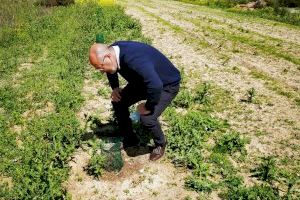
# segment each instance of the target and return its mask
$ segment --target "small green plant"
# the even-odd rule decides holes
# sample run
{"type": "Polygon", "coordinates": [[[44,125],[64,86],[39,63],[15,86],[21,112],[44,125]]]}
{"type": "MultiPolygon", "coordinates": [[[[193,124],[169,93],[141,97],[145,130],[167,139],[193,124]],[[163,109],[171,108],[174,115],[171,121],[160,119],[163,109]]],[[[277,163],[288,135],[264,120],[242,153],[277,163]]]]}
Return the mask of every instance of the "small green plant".
{"type": "Polygon", "coordinates": [[[101,96],[105,98],[109,98],[110,94],[110,92],[107,87],[102,87],[100,88],[99,88],[97,93],[100,97],[101,96]]]}
{"type": "Polygon", "coordinates": [[[210,92],[209,93],[210,88],[210,85],[209,84],[205,82],[204,84],[200,85],[196,88],[196,90],[194,98],[193,97],[194,102],[201,104],[204,104],[209,102],[209,98],[210,92]]]}
{"type": "Polygon", "coordinates": [[[251,170],[253,174],[252,176],[256,177],[261,180],[270,183],[276,179],[277,172],[276,165],[276,161],[274,157],[273,156],[270,156],[266,157],[262,157],[261,159],[262,161],[259,165],[259,166],[251,170]]]}
{"type": "Polygon", "coordinates": [[[206,104],[209,102],[209,98],[210,92],[209,93],[210,88],[211,88],[209,84],[205,82],[206,83],[201,84],[196,87],[194,92],[188,90],[184,88],[181,89],[179,93],[174,100],[173,99],[172,105],[176,107],[187,108],[188,108],[196,103],[199,104],[206,104]]]}
{"type": "Polygon", "coordinates": [[[295,196],[300,195],[300,191],[299,190],[297,191],[295,190],[298,185],[299,187],[300,181],[300,177],[299,173],[298,175],[294,173],[289,172],[285,170],[279,172],[280,178],[284,180],[282,181],[286,184],[287,188],[286,194],[284,195],[284,199],[290,200],[293,199],[293,195],[295,196]]]}
{"type": "Polygon", "coordinates": [[[187,165],[192,168],[196,168],[201,163],[202,155],[201,150],[203,147],[204,142],[209,135],[216,130],[223,128],[226,125],[220,121],[204,113],[199,112],[195,111],[191,111],[184,116],[179,115],[173,112],[168,113],[170,120],[170,128],[168,131],[168,135],[169,149],[170,155],[175,163],[180,164],[187,165]]]}
{"type": "Polygon", "coordinates": [[[245,146],[248,142],[246,139],[242,138],[241,137],[239,133],[235,132],[230,132],[225,134],[220,138],[219,138],[216,144],[215,149],[218,152],[227,153],[232,154],[236,152],[240,152],[243,154],[247,153],[246,152],[245,146]]]}
{"type": "Polygon", "coordinates": [[[252,103],[256,94],[256,91],[253,87],[248,90],[247,91],[247,101],[248,103],[252,103]]]}
{"type": "Polygon", "coordinates": [[[246,99],[242,99],[239,101],[243,102],[252,103],[254,102],[254,99],[256,95],[256,91],[253,87],[249,89],[248,89],[246,93],[246,99]]]}
{"type": "Polygon", "coordinates": [[[191,176],[190,176],[186,178],[185,183],[185,187],[189,188],[198,192],[205,192],[209,193],[212,192],[213,189],[216,188],[217,185],[213,182],[210,180],[206,178],[197,177],[191,176]]]}
{"type": "Polygon", "coordinates": [[[106,160],[106,157],[100,154],[95,151],[94,151],[90,160],[88,164],[87,169],[88,174],[92,175],[98,178],[102,175],[106,160]]]}
{"type": "Polygon", "coordinates": [[[243,177],[241,176],[231,174],[225,178],[224,181],[225,185],[232,189],[233,188],[239,187],[243,185],[243,177]]]}
{"type": "Polygon", "coordinates": [[[259,185],[255,185],[252,187],[248,187],[242,186],[230,188],[227,193],[225,193],[221,194],[222,199],[233,200],[256,200],[260,199],[267,200],[279,200],[281,199],[278,189],[277,189],[265,184],[261,184],[259,185]]]}
{"type": "Polygon", "coordinates": [[[181,90],[174,100],[172,101],[172,105],[176,107],[187,108],[191,106],[193,102],[193,98],[191,94],[192,93],[187,90],[181,90]]]}

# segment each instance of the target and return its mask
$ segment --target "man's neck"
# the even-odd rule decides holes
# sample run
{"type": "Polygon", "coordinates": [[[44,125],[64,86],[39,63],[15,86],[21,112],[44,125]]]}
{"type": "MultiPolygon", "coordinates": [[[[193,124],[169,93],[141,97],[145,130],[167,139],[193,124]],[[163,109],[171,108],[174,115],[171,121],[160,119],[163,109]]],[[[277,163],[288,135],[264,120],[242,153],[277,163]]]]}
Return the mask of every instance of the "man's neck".
{"type": "Polygon", "coordinates": [[[109,47],[109,50],[112,55],[113,55],[114,63],[115,61],[114,69],[113,69],[115,73],[117,71],[118,67],[118,63],[116,53],[113,47],[109,47]]]}

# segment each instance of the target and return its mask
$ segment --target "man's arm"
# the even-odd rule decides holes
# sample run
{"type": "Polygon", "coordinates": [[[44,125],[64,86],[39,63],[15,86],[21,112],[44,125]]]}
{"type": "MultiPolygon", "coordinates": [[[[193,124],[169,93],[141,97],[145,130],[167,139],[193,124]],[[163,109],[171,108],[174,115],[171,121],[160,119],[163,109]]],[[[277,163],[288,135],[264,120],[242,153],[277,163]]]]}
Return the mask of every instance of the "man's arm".
{"type": "Polygon", "coordinates": [[[113,74],[107,73],[107,77],[110,85],[113,90],[116,88],[120,87],[119,86],[118,73],[116,72],[113,74]]]}

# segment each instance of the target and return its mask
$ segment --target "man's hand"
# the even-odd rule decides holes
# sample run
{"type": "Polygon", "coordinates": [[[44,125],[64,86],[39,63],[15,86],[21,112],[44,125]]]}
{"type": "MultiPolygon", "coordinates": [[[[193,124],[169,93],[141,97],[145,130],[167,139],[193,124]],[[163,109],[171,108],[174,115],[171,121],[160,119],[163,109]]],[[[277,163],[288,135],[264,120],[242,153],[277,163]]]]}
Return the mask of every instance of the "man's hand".
{"type": "Polygon", "coordinates": [[[115,88],[112,92],[111,96],[111,100],[114,102],[119,102],[121,99],[121,94],[120,96],[121,89],[119,88],[115,88]]]}
{"type": "Polygon", "coordinates": [[[145,107],[145,103],[142,103],[137,106],[137,111],[138,111],[140,115],[146,115],[150,113],[152,111],[147,110],[145,107]]]}

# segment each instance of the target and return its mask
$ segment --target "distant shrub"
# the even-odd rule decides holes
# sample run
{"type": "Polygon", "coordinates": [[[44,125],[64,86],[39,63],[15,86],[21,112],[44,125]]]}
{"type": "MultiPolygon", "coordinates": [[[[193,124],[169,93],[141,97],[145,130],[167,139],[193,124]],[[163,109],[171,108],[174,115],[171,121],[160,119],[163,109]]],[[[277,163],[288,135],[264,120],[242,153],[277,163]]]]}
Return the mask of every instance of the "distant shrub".
{"type": "Polygon", "coordinates": [[[39,0],[37,3],[44,6],[57,6],[61,5],[64,6],[72,4],[74,4],[74,0],[39,0]]]}
{"type": "Polygon", "coordinates": [[[236,5],[240,4],[244,4],[256,0],[179,0],[179,1],[191,3],[199,5],[204,5],[212,7],[224,8],[228,11],[249,16],[254,16],[282,22],[300,26],[300,14],[299,12],[293,13],[288,10],[287,7],[300,7],[300,1],[298,0],[266,0],[267,6],[267,7],[259,9],[250,10],[242,9],[235,8],[236,5]]]}

